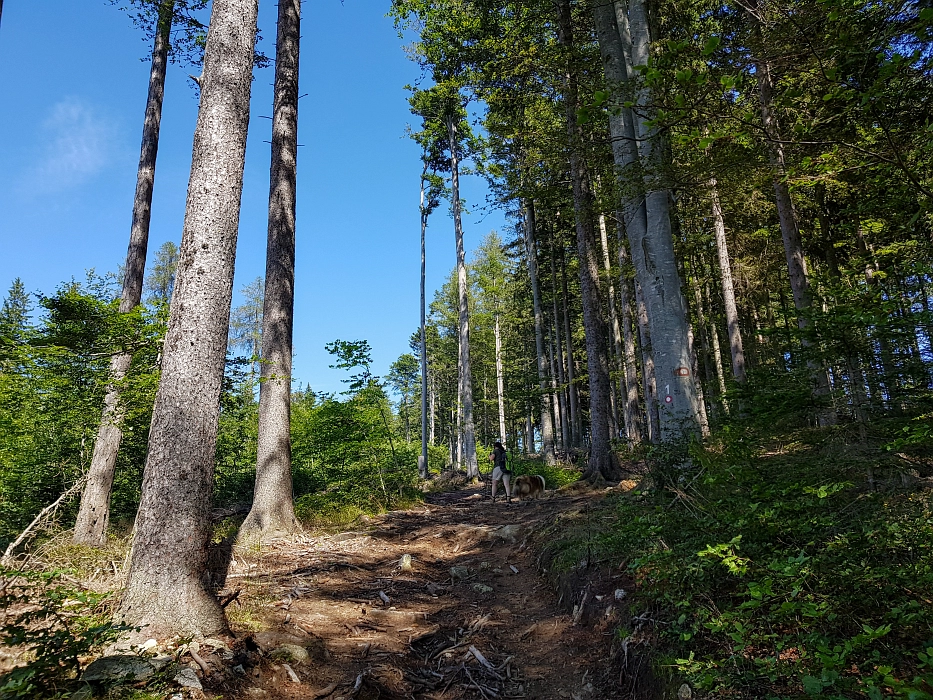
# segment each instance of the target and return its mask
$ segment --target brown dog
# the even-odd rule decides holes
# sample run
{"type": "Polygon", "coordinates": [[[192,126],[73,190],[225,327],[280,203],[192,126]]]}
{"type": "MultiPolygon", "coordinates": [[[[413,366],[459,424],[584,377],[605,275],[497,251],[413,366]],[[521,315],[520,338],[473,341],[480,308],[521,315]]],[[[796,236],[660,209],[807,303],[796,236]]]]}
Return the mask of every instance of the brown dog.
{"type": "Polygon", "coordinates": [[[545,481],[543,476],[537,475],[520,475],[513,480],[512,487],[512,495],[521,500],[525,497],[534,498],[538,498],[544,493],[545,487],[545,481]]]}

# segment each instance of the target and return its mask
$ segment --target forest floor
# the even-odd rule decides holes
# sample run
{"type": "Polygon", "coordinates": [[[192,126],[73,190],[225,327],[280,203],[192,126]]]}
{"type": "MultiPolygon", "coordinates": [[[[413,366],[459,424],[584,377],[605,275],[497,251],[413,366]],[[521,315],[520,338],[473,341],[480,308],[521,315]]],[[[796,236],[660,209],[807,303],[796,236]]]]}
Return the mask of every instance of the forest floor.
{"type": "Polygon", "coordinates": [[[550,492],[540,499],[506,506],[502,499],[492,504],[481,485],[448,492],[427,494],[426,502],[409,510],[390,512],[371,519],[362,531],[317,536],[305,535],[265,546],[262,552],[232,558],[225,590],[241,592],[227,610],[241,649],[234,660],[244,662],[230,674],[230,652],[201,647],[201,657],[208,669],[225,669],[204,678],[206,694],[228,698],[334,699],[418,698],[442,700],[507,698],[595,700],[622,696],[610,675],[613,630],[626,615],[622,601],[632,583],[621,574],[594,570],[585,579],[547,576],[540,555],[540,532],[557,518],[578,516],[602,497],[602,492],[550,492]],[[402,558],[409,554],[411,570],[403,570],[402,558]]]}

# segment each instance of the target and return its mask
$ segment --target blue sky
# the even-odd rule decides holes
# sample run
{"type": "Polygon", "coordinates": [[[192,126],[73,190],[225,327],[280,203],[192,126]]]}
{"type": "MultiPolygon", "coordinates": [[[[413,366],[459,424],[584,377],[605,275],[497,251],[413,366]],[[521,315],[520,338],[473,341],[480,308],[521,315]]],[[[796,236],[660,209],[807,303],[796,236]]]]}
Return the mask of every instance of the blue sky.
{"type": "MultiPolygon", "coordinates": [[[[367,0],[315,0],[303,4],[301,75],[299,150],[295,346],[295,379],[319,391],[338,391],[343,373],[331,370],[324,344],[335,339],[368,339],[374,348],[375,372],[384,374],[393,360],[408,349],[408,337],[417,328],[419,301],[419,151],[405,135],[406,124],[413,123],[403,86],[419,77],[386,13],[389,3],[367,0]]],[[[117,269],[126,252],[148,74],[148,46],[126,16],[104,0],[9,0],[4,5],[0,38],[0,282],[4,295],[14,277],[21,277],[29,291],[51,293],[58,284],[93,267],[100,273],[117,269]]],[[[182,66],[169,66],[151,227],[150,254],[166,240],[180,241],[197,103],[182,66]]],[[[236,290],[264,273],[270,120],[272,68],[258,72],[254,85],[236,269],[236,290]]],[[[455,261],[452,223],[444,206],[434,214],[428,233],[428,290],[439,288],[455,261]]],[[[477,178],[462,178],[463,194],[475,213],[464,220],[467,249],[472,249],[490,229],[504,229],[501,213],[482,211],[487,190],[477,178]]],[[[274,55],[275,1],[260,0],[260,23],[267,55],[274,55]]]]}

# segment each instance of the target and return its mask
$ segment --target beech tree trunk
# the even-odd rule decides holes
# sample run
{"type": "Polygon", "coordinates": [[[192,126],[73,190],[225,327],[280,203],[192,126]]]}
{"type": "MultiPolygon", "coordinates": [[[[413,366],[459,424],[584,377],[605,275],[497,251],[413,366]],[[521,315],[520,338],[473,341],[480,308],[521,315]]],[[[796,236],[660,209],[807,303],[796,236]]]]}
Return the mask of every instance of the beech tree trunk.
{"type": "Polygon", "coordinates": [[[581,151],[582,132],[577,121],[578,97],[577,79],[572,58],[574,47],[570,0],[558,0],[558,39],[566,54],[563,94],[576,227],[587,360],[590,412],[590,444],[588,464],[582,478],[594,480],[619,480],[621,471],[610,450],[609,427],[610,394],[609,369],[605,326],[602,315],[600,300],[599,267],[593,223],[593,200],[586,168],[581,151]]]}
{"type": "Polygon", "coordinates": [[[225,362],[248,123],[258,0],[214,0],[205,55],[180,258],[164,348],[162,377],[155,400],[136,531],[126,587],[119,610],[123,622],[144,628],[144,635],[159,638],[175,636],[214,636],[227,630],[224,612],[207,586],[207,558],[211,527],[210,514],[219,402],[225,362]]]}
{"type": "Polygon", "coordinates": [[[463,450],[462,455],[469,478],[479,477],[477,462],[473,413],[472,378],[470,359],[468,286],[460,208],[459,189],[459,172],[457,148],[457,130],[454,117],[450,115],[447,120],[447,126],[450,149],[451,181],[451,192],[456,242],[459,310],[459,343],[460,367],[459,382],[461,398],[461,426],[463,450]]]}
{"type": "Polygon", "coordinates": [[[524,239],[533,303],[536,361],[538,380],[538,387],[541,399],[541,429],[543,458],[546,464],[551,465],[555,464],[554,443],[554,433],[551,408],[551,397],[547,383],[547,362],[544,346],[544,319],[541,307],[540,292],[538,280],[537,257],[535,241],[535,222],[534,203],[527,199],[523,201],[524,219],[524,239]]]}
{"type": "Polygon", "coordinates": [[[298,106],[300,23],[300,0],[278,0],[278,12],[272,133],[268,233],[262,335],[260,396],[258,422],[257,464],[252,507],[239,531],[239,540],[246,541],[287,535],[299,529],[294,510],[291,462],[290,420],[294,299],[298,106]]]}
{"type": "Polygon", "coordinates": [[[621,106],[632,97],[627,91],[631,65],[647,65],[649,40],[647,12],[642,0],[631,0],[627,13],[607,4],[594,7],[593,12],[607,83],[621,109],[610,120],[614,160],[620,175],[630,173],[630,177],[620,183],[623,194],[621,206],[636,275],[640,285],[650,331],[653,364],[660,399],[658,405],[660,442],[678,441],[697,431],[700,423],[700,409],[692,370],[693,366],[686,309],[673,244],[668,191],[659,184],[656,169],[663,157],[658,135],[651,128],[648,117],[650,100],[645,87],[639,87],[633,92],[638,111],[621,106]]]}
{"type": "Polygon", "coordinates": [[[730,346],[733,376],[738,383],[742,384],[746,383],[746,374],[745,359],[733,282],[724,221],[715,178],[710,180],[710,194],[716,245],[717,249],[725,313],[727,324],[730,346]]]}
{"type": "Polygon", "coordinates": [[[649,440],[654,443],[661,442],[657,384],[653,356],[650,331],[647,312],[640,284],[636,280],[635,291],[640,344],[642,349],[643,375],[646,410],[648,418],[648,428],[649,440]]]}
{"type": "MultiPolygon", "coordinates": [[[[141,302],[147,253],[155,170],[159,140],[160,125],[174,4],[174,0],[163,0],[160,6],[153,49],[131,228],[119,312],[131,312],[141,302]]],[[[99,547],[105,545],[109,524],[110,500],[118,453],[122,439],[122,413],[119,406],[121,384],[132,362],[132,354],[121,352],[112,358],[101,420],[85,487],[83,491],[73,537],[75,543],[99,547]]]]}

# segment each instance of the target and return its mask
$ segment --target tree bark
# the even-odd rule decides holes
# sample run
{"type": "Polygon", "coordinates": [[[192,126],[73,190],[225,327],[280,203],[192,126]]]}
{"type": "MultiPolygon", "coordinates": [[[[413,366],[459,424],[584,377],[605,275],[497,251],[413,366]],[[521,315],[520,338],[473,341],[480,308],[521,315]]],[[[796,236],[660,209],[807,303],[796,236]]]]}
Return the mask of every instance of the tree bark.
{"type": "Polygon", "coordinates": [[[594,480],[619,480],[622,471],[612,458],[609,436],[610,382],[605,326],[600,306],[599,267],[593,223],[593,199],[586,167],[581,150],[582,133],[577,121],[578,97],[577,79],[573,60],[574,44],[570,0],[558,0],[558,39],[566,54],[563,94],[576,227],[577,249],[579,257],[581,290],[587,358],[590,411],[590,446],[588,464],[583,477],[594,480]]]}
{"type": "Polygon", "coordinates": [[[660,433],[657,384],[653,356],[650,331],[647,312],[640,285],[636,278],[635,291],[640,345],[642,350],[643,376],[646,411],[648,418],[648,429],[649,441],[656,443],[661,441],[660,433]]]}
{"type": "Polygon", "coordinates": [[[538,279],[537,256],[535,241],[535,220],[534,203],[526,198],[524,202],[524,239],[533,303],[536,358],[538,384],[541,400],[541,426],[543,458],[546,464],[551,465],[555,464],[554,443],[554,431],[551,416],[551,397],[547,383],[547,369],[544,345],[544,320],[541,303],[538,279]]]}
{"type": "MultiPolygon", "coordinates": [[[[770,64],[762,59],[754,62],[759,90],[761,117],[766,136],[769,140],[768,154],[775,175],[773,183],[777,211],[779,219],[790,284],[795,307],[798,313],[798,328],[805,333],[811,324],[807,315],[812,303],[805,258],[796,215],[786,179],[785,157],[779,127],[772,111],[773,97],[773,81],[770,64]]],[[[810,350],[807,362],[811,380],[811,393],[817,404],[816,422],[821,425],[831,425],[837,423],[837,417],[831,405],[826,405],[830,395],[829,381],[826,370],[812,352],[816,349],[807,336],[803,335],[800,341],[805,350],[810,350]]]]}
{"type": "Polygon", "coordinates": [[[559,386],[558,397],[563,449],[565,453],[572,445],[572,433],[569,416],[569,393],[564,393],[567,386],[564,368],[563,347],[560,332],[560,325],[558,311],[558,293],[555,257],[552,244],[550,255],[550,261],[552,285],[553,326],[554,332],[555,352],[557,367],[557,375],[559,386]]]}
{"type": "MultiPolygon", "coordinates": [[[[695,382],[692,378],[692,360],[686,309],[674,250],[669,205],[669,194],[650,170],[658,165],[663,156],[658,134],[653,131],[648,119],[649,103],[647,88],[641,87],[634,92],[639,111],[620,107],[619,115],[610,120],[614,161],[620,174],[633,173],[630,181],[620,183],[624,194],[621,208],[650,329],[652,355],[658,391],[663,391],[663,400],[659,404],[659,438],[661,442],[678,441],[697,430],[701,421],[695,382]]],[[[621,106],[627,99],[625,91],[631,71],[627,64],[647,66],[649,40],[646,8],[641,0],[631,0],[627,14],[607,5],[594,7],[594,18],[608,86],[621,106]],[[618,24],[620,15],[625,25],[618,24]]]]}
{"type": "MultiPolygon", "coordinates": [[[[624,385],[625,371],[621,329],[616,307],[616,298],[615,287],[611,273],[611,254],[609,248],[609,243],[604,214],[599,214],[599,221],[601,244],[603,259],[603,266],[607,276],[609,313],[613,352],[617,373],[624,385]]],[[[631,404],[625,399],[622,403],[622,417],[627,440],[630,446],[636,442],[632,437],[633,425],[636,419],[631,412],[631,404]]]]}
{"type": "Polygon", "coordinates": [[[624,407],[627,434],[631,445],[640,444],[643,439],[642,417],[639,404],[638,385],[632,304],[631,282],[626,273],[630,266],[630,262],[624,238],[624,230],[621,213],[619,213],[617,230],[618,256],[620,271],[620,291],[623,343],[623,375],[625,388],[624,407]],[[631,416],[631,426],[627,422],[631,416]]]}
{"type": "MultiPolygon", "coordinates": [[[[428,479],[428,385],[426,331],[426,229],[428,221],[428,212],[425,202],[425,178],[427,174],[427,155],[425,152],[425,163],[421,181],[420,204],[421,233],[420,308],[421,398],[421,457],[419,463],[419,474],[422,479],[428,479]]],[[[433,394],[432,397],[432,418],[431,439],[433,443],[433,394]]]]}
{"type": "Polygon", "coordinates": [[[469,478],[475,478],[479,476],[476,451],[473,412],[472,379],[470,358],[468,286],[460,208],[459,189],[459,172],[457,148],[457,130],[453,115],[447,117],[447,126],[450,150],[451,182],[451,192],[456,242],[459,312],[459,349],[461,368],[459,378],[461,398],[461,406],[463,457],[469,478]]]}
{"type": "MultiPolygon", "coordinates": [[[[129,313],[140,303],[144,281],[161,116],[174,5],[174,0],[165,0],[160,4],[153,49],[131,228],[119,313],[129,313]]],[[[108,385],[97,438],[75,525],[73,538],[75,543],[99,547],[105,545],[109,524],[110,500],[117,458],[122,438],[120,400],[121,384],[132,362],[131,353],[121,352],[111,359],[108,385]]]]}
{"type": "Polygon", "coordinates": [[[716,178],[711,178],[710,183],[710,195],[716,245],[717,249],[725,313],[729,337],[733,376],[738,383],[742,384],[746,383],[746,372],[744,352],[734,289],[723,214],[718,194],[716,178]]]}
{"type": "Polygon", "coordinates": [[[565,251],[562,244],[560,257],[562,293],[561,299],[564,336],[564,352],[566,364],[567,396],[568,396],[570,441],[571,447],[578,448],[582,447],[582,421],[579,404],[579,398],[576,388],[576,366],[574,357],[572,329],[570,321],[569,306],[569,295],[567,283],[565,251]]]}
{"type": "Polygon", "coordinates": [[[498,415],[500,440],[504,438],[506,428],[505,417],[504,394],[504,384],[502,351],[499,314],[496,312],[494,323],[495,354],[496,366],[497,393],[498,415]]]}
{"type": "Polygon", "coordinates": [[[261,356],[261,371],[256,474],[252,507],[239,531],[240,542],[287,535],[299,529],[294,510],[291,464],[290,422],[295,266],[297,154],[300,23],[300,0],[279,0],[276,49],[267,248],[261,356]]]}
{"type": "Polygon", "coordinates": [[[123,622],[145,628],[145,635],[155,637],[216,635],[227,630],[224,612],[207,587],[207,557],[211,528],[210,513],[219,403],[225,360],[249,114],[258,0],[214,0],[201,82],[201,97],[194,142],[180,259],[164,349],[162,375],[154,407],[136,531],[127,584],[119,609],[123,622]]]}

